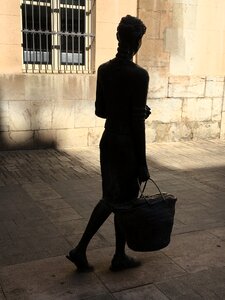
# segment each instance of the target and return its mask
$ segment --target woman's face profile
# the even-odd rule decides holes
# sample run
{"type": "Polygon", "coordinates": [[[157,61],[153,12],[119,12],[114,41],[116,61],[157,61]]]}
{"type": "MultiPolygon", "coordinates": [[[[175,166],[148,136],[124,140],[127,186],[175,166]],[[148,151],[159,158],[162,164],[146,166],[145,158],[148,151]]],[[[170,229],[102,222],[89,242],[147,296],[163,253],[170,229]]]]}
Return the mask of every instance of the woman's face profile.
{"type": "Polygon", "coordinates": [[[138,50],[139,50],[142,44],[142,37],[138,42],[138,50]]]}
{"type": "Polygon", "coordinates": [[[134,56],[138,51],[140,48],[142,44],[142,37],[139,41],[138,39],[137,47],[133,53],[134,56]]]}

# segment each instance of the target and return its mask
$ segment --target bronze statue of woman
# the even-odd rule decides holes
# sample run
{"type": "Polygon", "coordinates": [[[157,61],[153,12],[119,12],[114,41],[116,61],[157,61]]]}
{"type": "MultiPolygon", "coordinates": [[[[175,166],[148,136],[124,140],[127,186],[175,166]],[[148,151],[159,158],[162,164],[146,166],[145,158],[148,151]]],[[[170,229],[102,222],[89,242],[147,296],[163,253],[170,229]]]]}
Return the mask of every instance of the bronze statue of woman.
{"type": "Polygon", "coordinates": [[[80,241],[76,247],[70,251],[67,258],[75,264],[78,270],[82,272],[94,270],[88,262],[86,254],[87,247],[91,239],[100,227],[113,211],[114,214],[115,234],[116,239],[115,252],[110,267],[111,271],[116,271],[139,266],[141,262],[125,254],[126,237],[117,219],[117,215],[116,211],[126,203],[133,199],[138,197],[140,183],[145,181],[149,178],[149,174],[146,160],[145,137],[145,119],[149,116],[150,112],[146,104],[149,79],[148,72],[136,64],[132,61],[133,57],[139,50],[146,27],[140,19],[128,15],[122,18],[117,28],[118,50],[115,58],[101,65],[98,70],[95,108],[95,113],[98,117],[106,119],[104,131],[100,143],[100,158],[102,181],[102,200],[100,200],[94,209],[84,233],[80,241]]]}

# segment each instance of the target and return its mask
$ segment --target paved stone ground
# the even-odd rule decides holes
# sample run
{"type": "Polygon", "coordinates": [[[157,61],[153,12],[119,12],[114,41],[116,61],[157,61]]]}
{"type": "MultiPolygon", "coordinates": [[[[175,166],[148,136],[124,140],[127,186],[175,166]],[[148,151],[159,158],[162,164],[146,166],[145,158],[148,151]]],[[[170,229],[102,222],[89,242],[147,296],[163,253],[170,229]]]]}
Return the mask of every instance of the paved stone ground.
{"type": "MultiPolygon", "coordinates": [[[[88,252],[89,261],[95,266],[95,272],[86,274],[78,274],[72,264],[64,256],[79,239],[84,229],[91,211],[101,196],[101,180],[99,172],[99,157],[98,148],[87,148],[61,151],[47,150],[0,152],[0,299],[42,299],[87,299],[91,300],[116,299],[154,299],[158,300],[175,299],[225,299],[225,142],[217,140],[192,142],[153,144],[147,146],[149,168],[152,176],[158,183],[162,190],[175,194],[178,198],[175,223],[171,244],[163,250],[150,253],[135,253],[128,249],[129,253],[141,259],[144,264],[139,268],[114,274],[108,270],[114,249],[114,233],[112,217],[104,224],[91,243],[88,252]]],[[[149,183],[147,193],[157,192],[149,183]]]]}

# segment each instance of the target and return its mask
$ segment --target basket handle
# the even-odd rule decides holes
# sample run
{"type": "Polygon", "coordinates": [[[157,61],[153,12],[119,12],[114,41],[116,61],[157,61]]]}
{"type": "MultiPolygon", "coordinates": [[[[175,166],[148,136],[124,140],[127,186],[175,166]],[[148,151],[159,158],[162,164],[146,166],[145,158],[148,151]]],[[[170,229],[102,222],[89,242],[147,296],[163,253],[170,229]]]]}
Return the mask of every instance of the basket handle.
{"type": "Polygon", "coordinates": [[[148,178],[150,179],[146,180],[142,189],[141,191],[141,186],[139,182],[140,194],[141,192],[140,197],[140,198],[144,197],[144,193],[148,180],[153,181],[151,182],[155,185],[159,192],[163,200],[165,200],[165,198],[162,193],[159,187],[156,183],[152,178],[148,178]]]}

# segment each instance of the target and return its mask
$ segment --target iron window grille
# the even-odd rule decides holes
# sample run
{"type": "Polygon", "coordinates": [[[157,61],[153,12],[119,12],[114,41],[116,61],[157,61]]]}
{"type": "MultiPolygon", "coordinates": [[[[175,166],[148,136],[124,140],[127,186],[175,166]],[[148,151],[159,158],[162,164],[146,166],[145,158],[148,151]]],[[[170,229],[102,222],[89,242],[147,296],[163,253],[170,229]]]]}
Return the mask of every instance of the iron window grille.
{"type": "Polygon", "coordinates": [[[24,72],[41,73],[89,73],[93,72],[93,59],[94,35],[92,32],[92,28],[94,4],[94,0],[23,0],[21,4],[22,20],[22,28],[23,68],[24,72]]]}

